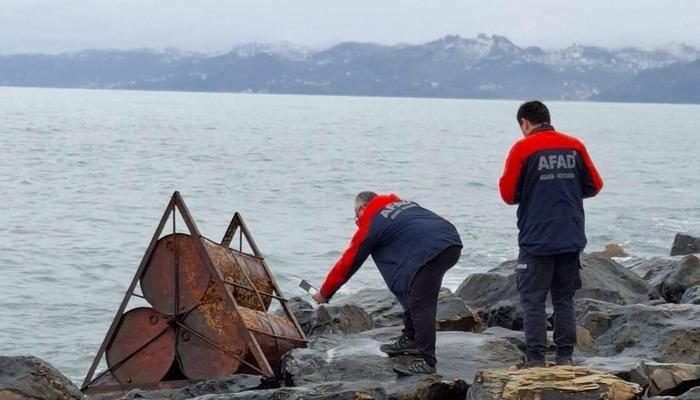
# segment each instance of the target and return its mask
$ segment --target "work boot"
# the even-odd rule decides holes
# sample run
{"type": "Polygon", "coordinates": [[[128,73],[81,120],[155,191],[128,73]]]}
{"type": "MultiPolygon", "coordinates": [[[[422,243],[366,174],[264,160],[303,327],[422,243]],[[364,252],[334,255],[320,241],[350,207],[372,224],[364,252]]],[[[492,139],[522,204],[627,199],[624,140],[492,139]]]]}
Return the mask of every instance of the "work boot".
{"type": "Polygon", "coordinates": [[[556,358],[555,365],[558,366],[573,366],[573,361],[571,356],[559,356],[556,358]]]}
{"type": "Polygon", "coordinates": [[[436,368],[428,363],[424,358],[420,357],[415,357],[409,365],[396,364],[393,368],[394,371],[401,375],[407,376],[414,375],[427,374],[427,375],[436,373],[436,368]]]}
{"type": "Polygon", "coordinates": [[[390,356],[406,354],[416,354],[417,352],[416,344],[415,339],[411,338],[404,334],[393,338],[391,342],[380,346],[380,350],[390,356]]]}

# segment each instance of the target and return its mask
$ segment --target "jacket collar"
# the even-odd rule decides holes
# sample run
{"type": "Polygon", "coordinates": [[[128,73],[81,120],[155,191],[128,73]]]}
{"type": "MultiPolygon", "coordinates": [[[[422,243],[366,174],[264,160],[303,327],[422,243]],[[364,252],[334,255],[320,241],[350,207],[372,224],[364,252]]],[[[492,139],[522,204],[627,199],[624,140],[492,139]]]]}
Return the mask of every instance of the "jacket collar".
{"type": "Polygon", "coordinates": [[[532,130],[529,134],[530,135],[532,135],[536,133],[547,131],[553,131],[555,130],[553,126],[550,124],[541,124],[541,125],[532,130]]]}
{"type": "Polygon", "coordinates": [[[370,201],[365,208],[362,216],[359,220],[359,225],[362,226],[368,224],[372,219],[376,213],[383,209],[389,204],[393,203],[401,199],[395,194],[391,193],[392,194],[385,194],[379,195],[370,201]]]}

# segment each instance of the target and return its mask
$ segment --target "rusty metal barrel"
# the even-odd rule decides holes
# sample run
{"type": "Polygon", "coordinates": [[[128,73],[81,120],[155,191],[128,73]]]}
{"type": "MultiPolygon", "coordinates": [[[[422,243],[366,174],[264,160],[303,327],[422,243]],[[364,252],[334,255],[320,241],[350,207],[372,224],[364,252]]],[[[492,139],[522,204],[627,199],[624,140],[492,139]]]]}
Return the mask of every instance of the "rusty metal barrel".
{"type": "MultiPolygon", "coordinates": [[[[161,237],[157,243],[140,280],[142,291],[145,298],[156,310],[169,315],[187,313],[206,297],[216,296],[215,287],[208,269],[201,267],[207,263],[198,252],[196,237],[183,233],[161,237]],[[174,301],[177,284],[178,295],[178,310],[174,313],[174,301]],[[177,283],[175,279],[176,269],[178,273],[177,283]]],[[[240,306],[265,312],[269,308],[272,298],[268,295],[273,293],[274,284],[267,274],[262,259],[254,256],[230,249],[203,238],[206,250],[215,267],[221,274],[228,288],[240,306]]],[[[206,298],[203,302],[212,302],[206,298]]]]}
{"type": "Polygon", "coordinates": [[[192,379],[207,379],[224,377],[234,373],[243,365],[242,360],[251,359],[245,335],[249,335],[245,328],[253,334],[274,371],[278,368],[282,355],[304,341],[291,321],[256,310],[240,307],[238,317],[224,302],[201,304],[189,312],[183,322],[189,329],[180,329],[177,347],[181,370],[186,377],[192,379]]]}
{"type": "Polygon", "coordinates": [[[106,350],[106,362],[114,378],[122,384],[136,384],[158,382],[164,378],[172,365],[176,355],[176,333],[170,322],[170,317],[151,308],[142,307],[133,309],[123,315],[119,323],[119,328],[106,350]]]}

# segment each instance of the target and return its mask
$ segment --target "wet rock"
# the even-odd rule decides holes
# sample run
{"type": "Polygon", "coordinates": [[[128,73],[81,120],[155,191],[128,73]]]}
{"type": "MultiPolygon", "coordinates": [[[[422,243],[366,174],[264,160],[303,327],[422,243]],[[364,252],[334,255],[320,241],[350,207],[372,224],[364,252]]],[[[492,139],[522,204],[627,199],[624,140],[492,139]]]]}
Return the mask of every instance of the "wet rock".
{"type": "Polygon", "coordinates": [[[374,328],[377,328],[402,325],[403,308],[393,294],[387,289],[363,289],[351,295],[346,296],[333,300],[333,304],[343,305],[344,304],[352,304],[358,306],[367,312],[372,318],[374,322],[374,328]]]}
{"type": "Polygon", "coordinates": [[[697,285],[687,289],[684,294],[679,303],[686,304],[691,304],[700,305],[700,285],[697,285]]]}
{"type": "Polygon", "coordinates": [[[700,239],[689,235],[678,233],[674,238],[674,239],[670,254],[671,256],[682,255],[687,255],[695,253],[700,253],[700,239]]]}
{"type": "MultiPolygon", "coordinates": [[[[520,306],[516,280],[515,266],[517,262],[513,260],[503,263],[496,268],[485,274],[472,274],[461,284],[456,293],[469,306],[476,308],[486,326],[500,326],[509,329],[522,330],[522,310],[520,306]]],[[[615,261],[596,255],[581,254],[581,267],[582,288],[576,292],[575,298],[590,298],[620,304],[631,304],[648,301],[659,297],[656,290],[637,275],[615,261]]],[[[551,303],[548,299],[548,310],[551,314],[551,303]]]]}
{"type": "MultiPolygon", "coordinates": [[[[389,290],[383,289],[366,289],[339,299],[331,304],[358,306],[367,312],[373,319],[375,328],[398,326],[403,326],[403,308],[389,290]]],[[[464,331],[477,332],[483,329],[479,315],[475,310],[467,306],[463,300],[446,288],[441,288],[438,300],[436,320],[436,331],[464,331]]]]}
{"type": "Polygon", "coordinates": [[[58,400],[83,399],[82,395],[78,388],[67,378],[45,361],[33,356],[20,356],[12,357],[0,356],[0,399],[15,400],[29,399],[34,400],[58,400]]]}
{"type": "Polygon", "coordinates": [[[104,399],[133,400],[137,399],[156,400],[166,399],[171,400],[184,400],[199,396],[221,394],[230,394],[257,389],[265,389],[271,386],[260,376],[240,374],[231,376],[230,378],[200,382],[180,388],[156,390],[145,390],[135,389],[122,396],[99,396],[100,399],[104,399]]]}
{"type": "Polygon", "coordinates": [[[679,303],[687,289],[700,284],[700,259],[693,255],[679,257],[657,257],[636,262],[630,266],[632,270],[656,288],[663,298],[670,302],[679,303]]]}
{"type": "Polygon", "coordinates": [[[498,326],[514,330],[522,330],[522,310],[519,303],[519,295],[517,289],[516,276],[514,270],[515,262],[511,261],[503,264],[495,270],[488,273],[476,273],[468,276],[456,291],[456,295],[463,299],[467,305],[478,310],[483,324],[488,327],[498,326]]]}
{"type": "Polygon", "coordinates": [[[647,396],[675,396],[683,393],[696,386],[700,386],[700,365],[645,362],[641,362],[632,371],[630,380],[646,388],[647,396]]]}
{"type": "Polygon", "coordinates": [[[366,311],[359,307],[351,304],[345,304],[343,305],[322,305],[316,309],[316,321],[310,332],[310,335],[315,335],[332,333],[343,334],[349,334],[361,332],[372,328],[373,324],[372,319],[366,311]]]}
{"type": "Polygon", "coordinates": [[[675,363],[693,363],[700,359],[700,307],[693,305],[664,303],[659,305],[634,304],[630,305],[618,305],[590,299],[580,299],[575,301],[578,324],[589,331],[593,340],[596,354],[600,356],[620,356],[644,358],[658,362],[675,363]]]}
{"type": "Polygon", "coordinates": [[[478,374],[469,390],[468,399],[473,400],[537,400],[544,399],[597,400],[602,399],[631,400],[640,398],[642,389],[639,385],[627,382],[615,376],[596,372],[582,367],[552,367],[550,368],[536,368],[511,372],[504,370],[486,370],[478,374]]]}
{"type": "Polygon", "coordinates": [[[446,288],[442,288],[439,295],[437,307],[436,320],[436,331],[454,331],[481,332],[484,328],[478,313],[473,309],[465,304],[464,300],[459,297],[446,288]]]}
{"type": "MultiPolygon", "coordinates": [[[[341,334],[345,334],[356,333],[373,328],[373,322],[371,317],[361,308],[357,306],[349,304],[326,304],[315,308],[308,302],[299,297],[293,297],[288,304],[292,312],[295,316],[305,334],[309,336],[334,333],[341,334]]],[[[284,315],[284,311],[279,310],[275,313],[279,315],[284,315]]]]}
{"type": "Polygon", "coordinates": [[[615,356],[609,357],[599,357],[601,356],[587,357],[578,356],[574,358],[575,365],[587,367],[593,370],[614,375],[626,381],[631,381],[632,372],[641,362],[648,361],[642,358],[636,357],[615,356]]]}
{"type": "Polygon", "coordinates": [[[312,385],[305,387],[288,387],[273,389],[250,391],[228,394],[206,395],[193,398],[199,400],[266,400],[270,399],[279,400],[387,400],[390,398],[382,387],[378,387],[374,382],[355,382],[351,383],[343,382],[327,382],[322,384],[312,385]]]}
{"type": "MultiPolygon", "coordinates": [[[[391,359],[379,351],[379,346],[401,332],[397,326],[377,329],[343,337],[328,337],[322,349],[318,349],[313,343],[307,349],[295,349],[285,355],[282,362],[282,373],[287,385],[300,386],[329,381],[374,381],[381,382],[385,388],[391,389],[392,384],[401,385],[408,381],[404,379],[398,381],[392,369],[395,362],[405,362],[399,357],[391,359]]],[[[465,332],[437,332],[437,342],[438,374],[447,379],[459,378],[470,382],[479,369],[494,367],[506,367],[522,360],[523,353],[506,339],[465,332]]]]}
{"type": "MultiPolygon", "coordinates": [[[[296,296],[289,299],[288,304],[289,309],[294,315],[303,331],[308,336],[317,322],[316,313],[313,306],[307,301],[297,296],[296,296]]],[[[283,317],[285,314],[283,310],[277,310],[276,314],[283,317]]]]}

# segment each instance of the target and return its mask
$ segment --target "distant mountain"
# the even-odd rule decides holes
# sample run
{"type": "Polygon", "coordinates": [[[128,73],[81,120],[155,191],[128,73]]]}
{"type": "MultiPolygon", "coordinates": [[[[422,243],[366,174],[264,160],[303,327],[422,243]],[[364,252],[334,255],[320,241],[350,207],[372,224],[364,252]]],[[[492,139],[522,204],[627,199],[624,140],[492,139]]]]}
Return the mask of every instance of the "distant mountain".
{"type": "Polygon", "coordinates": [[[614,87],[596,97],[596,100],[609,101],[640,102],[673,103],[700,103],[700,60],[687,63],[678,63],[662,68],[657,68],[641,71],[636,77],[620,86],[614,87]]]}
{"type": "MultiPolygon", "coordinates": [[[[472,39],[449,36],[425,44],[388,46],[363,43],[343,43],[320,52],[291,45],[250,44],[237,47],[224,54],[210,55],[172,51],[160,52],[145,50],[123,51],[99,50],[57,55],[18,55],[0,56],[0,85],[19,86],[106,88],[193,91],[214,91],[313,94],[511,99],[535,98],[565,100],[623,99],[627,101],[644,101],[655,96],[639,93],[639,98],[634,97],[633,84],[651,74],[676,73],[700,58],[700,50],[681,45],[662,50],[625,49],[609,50],[597,47],[576,45],[550,52],[537,47],[519,47],[503,36],[480,35],[472,39]]],[[[688,101],[680,86],[659,97],[671,101],[688,101]]]]}

